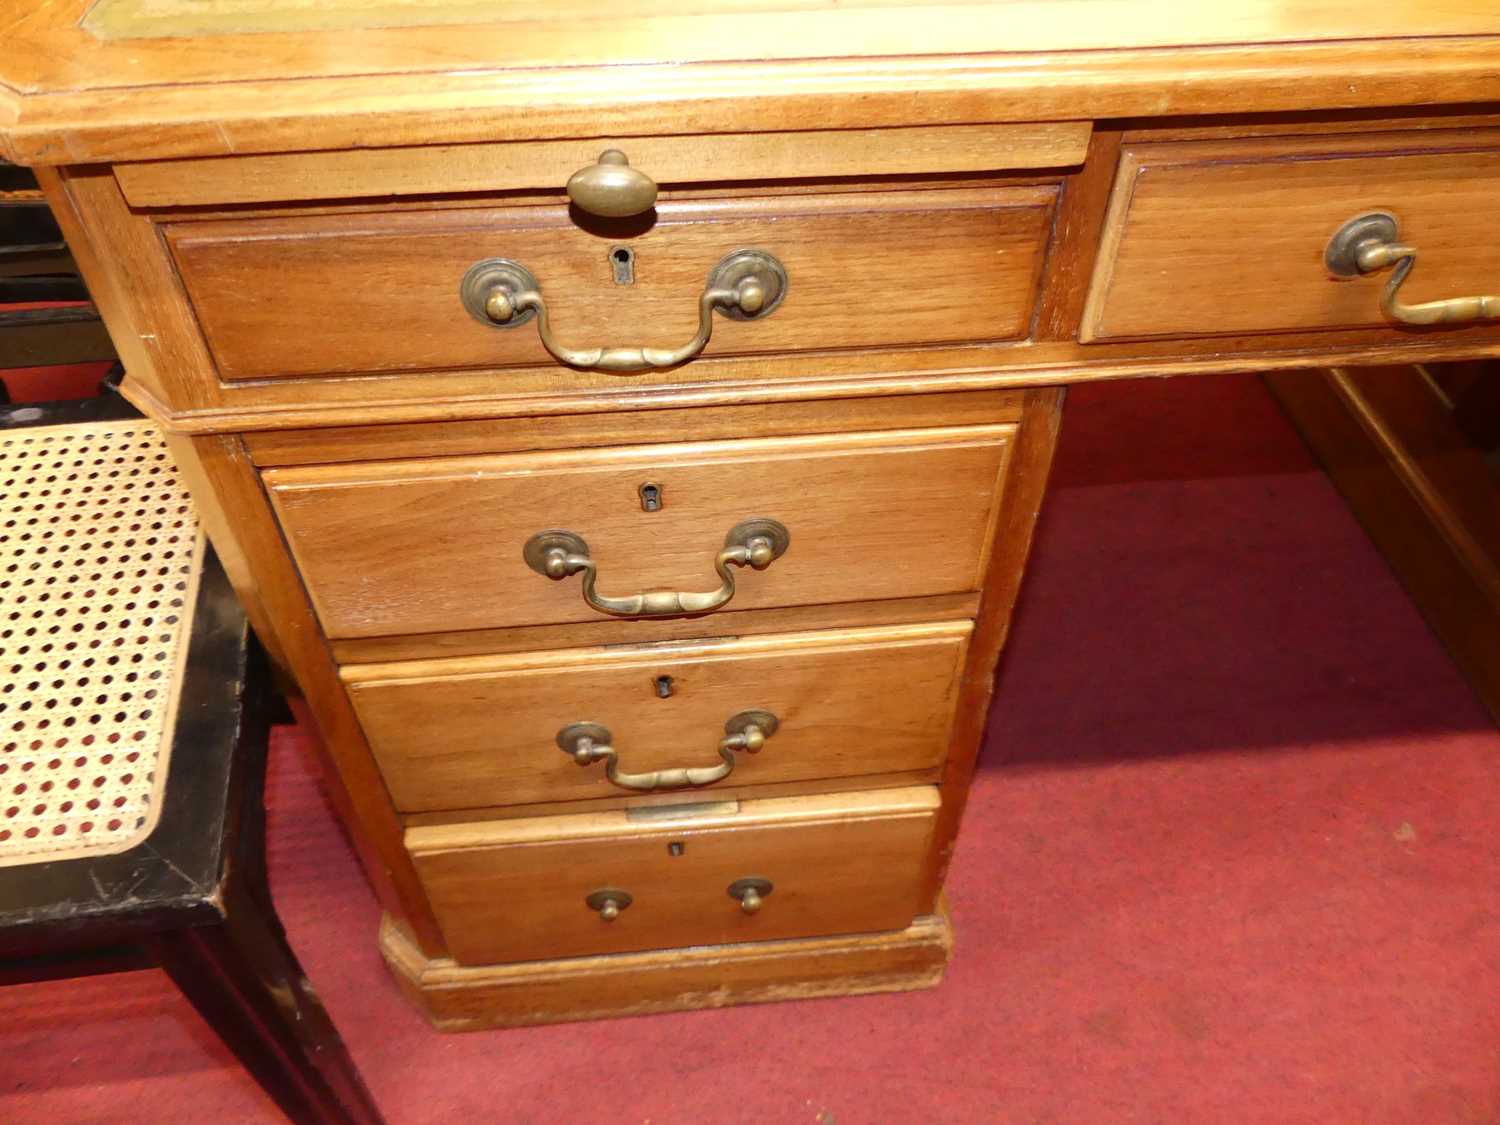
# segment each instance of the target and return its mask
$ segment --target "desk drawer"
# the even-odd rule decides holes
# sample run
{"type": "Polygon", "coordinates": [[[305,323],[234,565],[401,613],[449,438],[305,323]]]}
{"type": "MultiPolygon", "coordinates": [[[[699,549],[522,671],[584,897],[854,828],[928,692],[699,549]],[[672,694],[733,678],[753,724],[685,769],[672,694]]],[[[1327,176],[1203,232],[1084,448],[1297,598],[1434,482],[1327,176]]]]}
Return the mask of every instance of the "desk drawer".
{"type": "Polygon", "coordinates": [[[597,578],[596,603],[659,590],[725,596],[723,610],[774,608],[961,593],[977,590],[1014,426],[996,425],[503,455],[269,470],[263,476],[326,632],[335,639],[607,620],[655,613],[610,612],[586,601],[587,570],[550,579],[528,549],[571,532],[572,560],[584,550],[597,578]],[[724,562],[727,540],[773,524],[785,530],[784,552],[761,567],[724,562]]]}
{"type": "Polygon", "coordinates": [[[971,626],[967,622],[846,630],[767,637],[344,668],[344,678],[396,804],[402,811],[442,810],[635,796],[687,788],[714,799],[749,786],[936,769],[947,755],[951,718],[971,626]],[[588,734],[586,727],[603,729],[593,742],[614,748],[615,760],[599,755],[583,766],[562,750],[588,734]],[[761,713],[764,745],[751,752],[731,739],[761,713]]]}
{"type": "Polygon", "coordinates": [[[1382,267],[1364,275],[1337,276],[1324,259],[1332,237],[1352,218],[1372,211],[1387,212],[1398,221],[1399,240],[1420,250],[1420,259],[1400,293],[1403,301],[1415,302],[1500,291],[1500,258],[1496,255],[1492,216],[1500,185],[1500,129],[1336,137],[1138,144],[1124,150],[1083,324],[1082,339],[1228,335],[1326,329],[1410,328],[1382,312],[1380,298],[1393,270],[1382,267]]]}
{"type": "Polygon", "coordinates": [[[1047,186],[832,194],[666,202],[639,219],[578,222],[566,207],[451,208],[167,224],[167,240],[223,380],[560,365],[540,343],[537,318],[500,327],[477,320],[462,302],[459,290],[469,268],[482,259],[506,259],[525,267],[545,299],[551,329],[560,344],[577,349],[624,347],[676,348],[695,337],[700,297],[717,262],[746,247],[772,255],[785,270],[785,293],[775,310],[744,321],[716,313],[705,355],[718,356],[1017,339],[1028,331],[1056,188],[1047,186]],[[630,256],[628,285],[618,255],[630,256]]]}
{"type": "Polygon", "coordinates": [[[919,908],[922,871],[939,801],[936,788],[921,787],[827,796],[748,801],[718,814],[685,815],[680,819],[636,819],[623,812],[413,828],[405,836],[453,958],[463,964],[507,962],[664,948],[902,929],[911,923],[919,908]],[[729,888],[756,879],[760,908],[749,914],[729,888]],[[604,903],[612,898],[618,914],[608,920],[604,903]]]}

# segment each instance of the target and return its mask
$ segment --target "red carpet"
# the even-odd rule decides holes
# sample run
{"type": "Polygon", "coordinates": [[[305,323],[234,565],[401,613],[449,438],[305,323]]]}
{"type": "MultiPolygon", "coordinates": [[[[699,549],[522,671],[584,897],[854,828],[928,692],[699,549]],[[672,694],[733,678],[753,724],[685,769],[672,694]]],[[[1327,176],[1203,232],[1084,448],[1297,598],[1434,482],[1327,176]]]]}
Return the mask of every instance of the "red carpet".
{"type": "MultiPolygon", "coordinates": [[[[1500,779],[1500,739],[1367,540],[1252,378],[1102,385],[1073,392],[1056,481],[998,694],[995,720],[949,890],[958,947],[947,981],[936,992],[791,1004],[460,1036],[434,1034],[400,1001],[374,950],[377,912],[304,764],[296,731],[277,733],[272,784],[272,884],[292,938],[393,1125],[423,1122],[1041,1122],[1226,1121],[1422,1123],[1500,1121],[1500,849],[1494,810],[1500,779]]],[[[0,1119],[9,1122],[276,1121],[268,1103],[161,977],[146,973],[0,990],[0,1119]]]]}

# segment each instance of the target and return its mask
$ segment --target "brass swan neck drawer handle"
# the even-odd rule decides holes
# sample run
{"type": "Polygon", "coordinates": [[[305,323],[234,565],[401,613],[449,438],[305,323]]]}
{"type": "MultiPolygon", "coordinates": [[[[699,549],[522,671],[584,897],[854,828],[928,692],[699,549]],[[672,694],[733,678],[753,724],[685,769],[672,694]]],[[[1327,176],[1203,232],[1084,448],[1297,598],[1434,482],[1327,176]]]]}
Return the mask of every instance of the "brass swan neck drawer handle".
{"type": "Polygon", "coordinates": [[[787,272],[776,258],[759,250],[739,250],[723,258],[711,273],[698,302],[699,322],[697,332],[687,343],[675,348],[612,346],[576,349],[561,345],[554,336],[540,285],[529,271],[513,260],[497,258],[482,260],[469,268],[459,290],[466,309],[480,322],[493,327],[514,328],[535,318],[541,343],[554,358],[571,367],[617,373],[630,373],[676,366],[697,356],[710,341],[716,311],[739,321],[768,317],[779,305],[787,289],[787,272]]]}
{"type": "Polygon", "coordinates": [[[739,900],[742,911],[747,914],[753,914],[759,912],[765,900],[774,890],[771,880],[757,877],[748,877],[737,880],[727,888],[729,896],[739,900]]]}
{"type": "Polygon", "coordinates": [[[745,710],[731,717],[724,725],[725,735],[717,745],[721,761],[717,766],[692,768],[674,768],[645,773],[626,773],[619,770],[618,752],[612,744],[612,735],[608,729],[596,723],[573,723],[559,731],[556,741],[559,747],[579,764],[585,766],[601,761],[606,762],[606,776],[609,782],[621,788],[635,791],[696,787],[711,784],[729,776],[736,765],[735,751],[758,752],[779,727],[779,721],[775,715],[763,710],[745,710]]]}
{"type": "Polygon", "coordinates": [[[1386,212],[1370,212],[1350,219],[1334,235],[1325,252],[1325,264],[1336,276],[1351,277],[1370,273],[1392,265],[1394,269],[1380,299],[1381,309],[1392,320],[1409,325],[1426,325],[1500,318],[1500,294],[1459,297],[1408,305],[1399,300],[1399,291],[1411,273],[1417,257],[1417,249],[1399,241],[1397,220],[1386,212]]]}
{"type": "Polygon", "coordinates": [[[646,212],[654,206],[658,192],[657,184],[646,174],[630,166],[627,155],[618,149],[608,149],[601,153],[596,163],[574,173],[567,182],[566,191],[572,203],[582,211],[597,216],[609,218],[629,217],[646,212]]]}
{"type": "Polygon", "coordinates": [[[548,530],[533,535],[523,547],[523,559],[532,570],[557,581],[582,572],[583,597],[589,606],[603,613],[623,617],[680,616],[714,611],[730,601],[737,587],[729,566],[747,566],[763,571],[789,547],[789,530],[778,521],[765,518],[753,518],[741,522],[730,530],[714,564],[722,582],[718,589],[709,592],[647,591],[620,597],[601,595],[596,589],[597,567],[582,536],[567,530],[548,530]]]}

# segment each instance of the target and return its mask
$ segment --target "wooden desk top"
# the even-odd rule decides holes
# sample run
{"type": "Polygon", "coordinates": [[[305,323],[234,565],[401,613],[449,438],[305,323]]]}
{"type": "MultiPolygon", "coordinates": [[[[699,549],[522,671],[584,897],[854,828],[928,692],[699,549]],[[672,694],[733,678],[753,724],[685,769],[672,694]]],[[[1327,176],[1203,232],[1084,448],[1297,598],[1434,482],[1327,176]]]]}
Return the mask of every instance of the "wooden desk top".
{"type": "Polygon", "coordinates": [[[1166,4],[1151,0],[962,0],[926,6],[891,0],[748,0],[708,6],[681,0],[564,0],[546,7],[447,0],[0,0],[0,153],[23,163],[51,164],[462,141],[870,127],[884,125],[1058,120],[1470,103],[1500,100],[1500,8],[1490,0],[1386,0],[1227,0],[1218,4],[1166,4]]]}

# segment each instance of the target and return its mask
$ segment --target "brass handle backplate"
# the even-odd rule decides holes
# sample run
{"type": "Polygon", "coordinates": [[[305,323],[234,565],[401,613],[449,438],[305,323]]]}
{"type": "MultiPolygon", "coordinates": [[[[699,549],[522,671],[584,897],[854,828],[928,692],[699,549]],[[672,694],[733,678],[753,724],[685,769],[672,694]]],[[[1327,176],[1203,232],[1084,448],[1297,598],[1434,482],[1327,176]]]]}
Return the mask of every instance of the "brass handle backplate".
{"type": "Polygon", "coordinates": [[[1338,277],[1352,277],[1370,273],[1389,266],[1395,266],[1380,299],[1381,308],[1389,318],[1403,324],[1426,325],[1500,318],[1500,296],[1486,295],[1459,297],[1414,304],[1399,301],[1399,291],[1411,272],[1417,257],[1417,249],[1399,241],[1398,221],[1390,213],[1376,211],[1359,215],[1346,222],[1334,235],[1325,251],[1325,265],[1338,277]]]}
{"type": "Polygon", "coordinates": [[[596,163],[574,173],[567,182],[566,190],[573,204],[586,213],[607,218],[628,217],[646,212],[655,205],[658,190],[656,183],[644,173],[631,167],[625,154],[616,148],[602,152],[596,163]]]}
{"type": "Polygon", "coordinates": [[[739,900],[743,912],[750,914],[758,913],[763,904],[764,899],[770,895],[774,889],[771,881],[763,878],[755,877],[747,877],[736,880],[727,888],[729,896],[739,900]]]}
{"type": "Polygon", "coordinates": [[[612,744],[612,734],[607,728],[595,723],[573,723],[559,731],[556,740],[559,747],[582,766],[605,761],[607,781],[621,788],[637,791],[694,787],[711,784],[729,776],[736,765],[735,751],[758,752],[778,728],[779,722],[775,715],[763,710],[752,709],[737,713],[724,724],[725,735],[717,746],[722,761],[713,767],[675,768],[645,773],[625,773],[620,770],[617,750],[612,744]]]}
{"type": "Polygon", "coordinates": [[[759,250],[745,249],[730,253],[714,267],[698,300],[699,322],[697,333],[686,343],[676,348],[613,346],[577,349],[561,345],[552,334],[548,312],[538,280],[516,261],[500,258],[485,259],[468,268],[459,288],[463,304],[474,318],[491,327],[514,328],[535,318],[541,343],[554,358],[571,367],[618,373],[630,373],[676,366],[697,356],[710,341],[715,312],[740,320],[755,320],[769,316],[780,304],[789,285],[785,269],[774,256],[759,250]]]}
{"type": "Polygon", "coordinates": [[[709,612],[727,604],[735,593],[735,581],[729,566],[747,566],[763,571],[789,547],[789,531],[777,520],[757,517],[743,521],[730,530],[714,564],[722,582],[719,588],[710,592],[648,591],[620,597],[601,595],[596,591],[597,568],[582,537],[568,530],[548,530],[533,535],[523,547],[523,559],[532,570],[558,581],[578,573],[583,573],[583,596],[588,605],[602,613],[624,617],[678,616],[709,612]]]}

